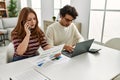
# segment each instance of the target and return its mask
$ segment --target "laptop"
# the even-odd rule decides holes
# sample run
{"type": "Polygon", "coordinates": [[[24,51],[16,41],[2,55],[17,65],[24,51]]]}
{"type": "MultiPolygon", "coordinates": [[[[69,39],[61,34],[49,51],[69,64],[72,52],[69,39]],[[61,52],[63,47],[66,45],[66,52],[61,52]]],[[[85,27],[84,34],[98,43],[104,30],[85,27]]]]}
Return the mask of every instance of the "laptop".
{"type": "Polygon", "coordinates": [[[77,43],[73,51],[74,52],[69,52],[65,50],[62,51],[62,54],[68,57],[73,57],[79,55],[83,53],[88,52],[94,40],[95,39],[89,39],[91,40],[82,41],[84,42],[77,43]]]}

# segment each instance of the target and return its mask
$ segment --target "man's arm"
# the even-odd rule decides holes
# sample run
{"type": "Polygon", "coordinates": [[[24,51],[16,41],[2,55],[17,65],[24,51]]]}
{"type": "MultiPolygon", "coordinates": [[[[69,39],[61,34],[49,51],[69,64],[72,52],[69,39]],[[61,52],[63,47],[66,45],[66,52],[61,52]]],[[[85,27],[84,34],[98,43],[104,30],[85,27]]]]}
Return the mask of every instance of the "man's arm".
{"type": "Polygon", "coordinates": [[[74,28],[75,40],[76,38],[75,43],[84,41],[84,39],[82,35],[80,33],[75,25],[74,24],[74,28]]]}

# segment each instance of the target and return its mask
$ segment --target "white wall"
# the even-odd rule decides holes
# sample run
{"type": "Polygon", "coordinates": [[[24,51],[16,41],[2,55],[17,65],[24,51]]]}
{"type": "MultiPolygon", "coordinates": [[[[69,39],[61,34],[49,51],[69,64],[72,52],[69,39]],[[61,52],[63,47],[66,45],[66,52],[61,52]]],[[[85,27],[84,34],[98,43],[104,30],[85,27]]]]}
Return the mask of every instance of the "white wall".
{"type": "Polygon", "coordinates": [[[90,8],[90,0],[71,0],[71,5],[73,5],[77,10],[79,15],[76,20],[77,21],[82,23],[82,28],[81,32],[82,30],[82,34],[86,40],[87,38],[89,29],[88,31],[89,22],[89,18],[90,8]]]}
{"type": "MultiPolygon", "coordinates": [[[[79,15],[76,20],[77,21],[82,23],[82,28],[81,32],[82,30],[82,34],[86,40],[87,38],[89,29],[88,31],[89,21],[90,6],[90,0],[71,0],[71,5],[73,5],[77,10],[79,15]]],[[[42,23],[40,24],[42,24],[41,28],[43,29],[43,20],[52,20],[52,17],[54,13],[53,14],[54,10],[53,12],[54,3],[53,5],[53,0],[40,0],[42,1],[42,5],[40,6],[42,6],[42,10],[41,15],[42,21],[41,19],[42,23]]],[[[8,2],[9,0],[6,1],[8,2]]]]}
{"type": "Polygon", "coordinates": [[[42,23],[42,29],[43,27],[43,20],[52,20],[52,17],[54,13],[53,14],[54,10],[53,9],[54,5],[53,0],[42,0],[41,7],[42,5],[42,9],[40,10],[42,10],[41,15],[42,21],[41,19],[42,23]]]}
{"type": "Polygon", "coordinates": [[[6,0],[6,4],[8,5],[9,4],[9,0],[6,0]]]}

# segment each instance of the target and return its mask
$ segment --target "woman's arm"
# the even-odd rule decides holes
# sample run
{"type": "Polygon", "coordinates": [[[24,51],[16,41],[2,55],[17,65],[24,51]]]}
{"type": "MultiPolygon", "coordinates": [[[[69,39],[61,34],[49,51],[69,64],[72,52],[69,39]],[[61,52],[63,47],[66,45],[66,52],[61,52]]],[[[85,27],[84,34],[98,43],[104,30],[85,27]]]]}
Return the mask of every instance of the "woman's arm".
{"type": "Polygon", "coordinates": [[[26,35],[22,42],[19,44],[16,51],[18,55],[23,55],[27,49],[29,42],[30,35],[31,33],[29,29],[30,25],[29,26],[27,22],[24,26],[25,32],[26,30],[26,35]]]}
{"type": "Polygon", "coordinates": [[[50,45],[46,45],[46,46],[42,48],[45,50],[52,48],[52,46],[50,45]]]}
{"type": "Polygon", "coordinates": [[[29,41],[29,37],[31,36],[27,35],[26,35],[22,42],[19,44],[16,51],[18,55],[23,55],[27,49],[29,41]]]}

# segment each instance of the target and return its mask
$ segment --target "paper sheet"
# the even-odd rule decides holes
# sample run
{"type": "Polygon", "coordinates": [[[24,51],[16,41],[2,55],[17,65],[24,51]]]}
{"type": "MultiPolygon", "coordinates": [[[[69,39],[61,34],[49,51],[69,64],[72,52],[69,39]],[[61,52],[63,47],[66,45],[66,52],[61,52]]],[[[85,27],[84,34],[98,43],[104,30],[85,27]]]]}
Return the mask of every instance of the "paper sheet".
{"type": "MultiPolygon", "coordinates": [[[[56,46],[47,50],[41,51],[41,53],[44,53],[38,57],[38,58],[33,61],[32,60],[32,64],[40,66],[49,62],[51,62],[51,60],[55,58],[54,55],[60,53],[61,53],[61,52],[63,48],[64,44],[58,46],[56,46]]],[[[39,50],[39,52],[40,52],[40,51],[39,50]]]]}
{"type": "Polygon", "coordinates": [[[51,80],[49,78],[41,73],[35,69],[31,69],[24,71],[24,72],[14,76],[15,77],[11,77],[12,79],[13,80],[51,80]]]}
{"type": "Polygon", "coordinates": [[[63,48],[64,44],[58,46],[56,46],[50,49],[46,50],[42,51],[44,50],[39,51],[41,50],[38,51],[43,54],[40,55],[35,57],[37,58],[31,59],[33,60],[28,60],[28,62],[29,62],[35,66],[43,67],[41,66],[46,65],[52,64],[54,59],[55,59],[54,55],[60,53],[61,53],[61,52],[63,48]]]}
{"type": "Polygon", "coordinates": [[[52,48],[46,50],[38,51],[44,55],[46,55],[46,57],[50,57],[55,55],[56,54],[61,53],[62,50],[64,46],[64,44],[57,46],[55,46],[52,48]]]}

